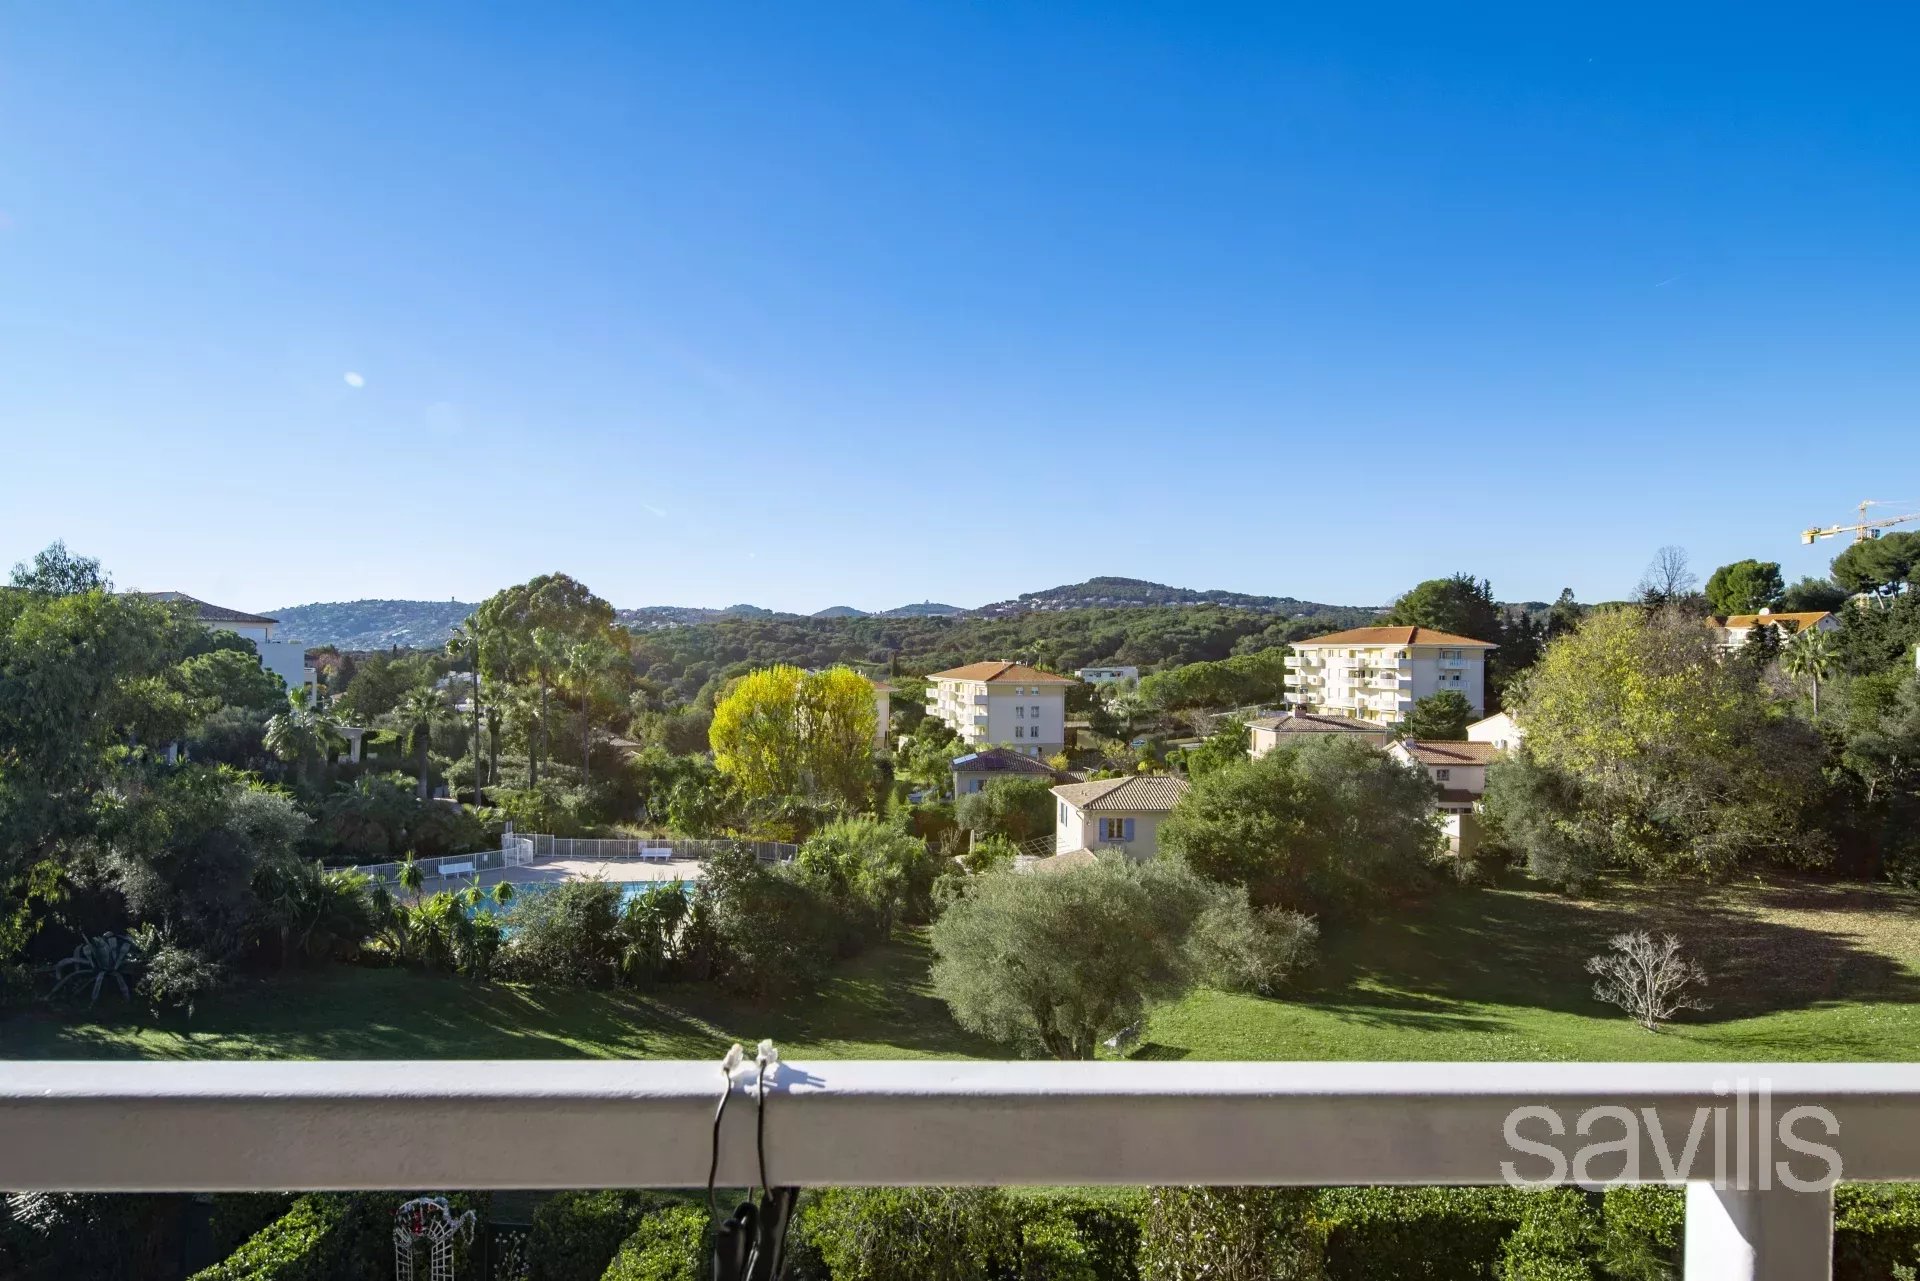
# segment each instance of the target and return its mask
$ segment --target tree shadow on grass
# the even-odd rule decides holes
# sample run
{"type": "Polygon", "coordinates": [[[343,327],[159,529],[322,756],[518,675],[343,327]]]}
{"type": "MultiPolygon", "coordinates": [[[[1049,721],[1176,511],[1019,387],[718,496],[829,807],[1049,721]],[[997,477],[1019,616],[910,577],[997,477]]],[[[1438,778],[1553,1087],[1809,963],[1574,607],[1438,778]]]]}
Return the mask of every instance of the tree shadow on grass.
{"type": "Polygon", "coordinates": [[[0,1019],[0,1058],[158,1058],[483,1059],[612,1057],[717,1059],[731,1042],[771,1037],[806,1053],[816,1045],[848,1057],[892,1052],[951,1057],[1000,1057],[1004,1051],[961,1030],[927,984],[930,955],[919,935],[905,934],[832,971],[819,991],[762,1003],[731,996],[709,983],[666,984],[640,990],[578,989],[487,983],[397,969],[345,967],[245,984],[204,1003],[192,1021],[174,1013],[155,1017],[139,1006],[47,1008],[0,1019]]]}
{"type": "MultiPolygon", "coordinates": [[[[1610,936],[1635,929],[1673,933],[1708,973],[1710,1009],[1690,1018],[1693,1023],[1719,1022],[1834,1002],[1920,1002],[1920,985],[1905,957],[1862,944],[1847,893],[1821,894],[1812,886],[1775,886],[1764,892],[1697,885],[1615,885],[1603,899],[1574,900],[1531,889],[1450,889],[1384,919],[1342,929],[1304,992],[1314,1004],[1351,1017],[1413,1025],[1471,1026],[1467,1005],[1481,1002],[1594,1016],[1606,1010],[1593,998],[1585,961],[1605,950],[1610,936]],[[1835,916],[1782,918],[1783,905],[1808,894],[1835,916]]],[[[1862,911],[1884,911],[1878,901],[1862,911]]]]}

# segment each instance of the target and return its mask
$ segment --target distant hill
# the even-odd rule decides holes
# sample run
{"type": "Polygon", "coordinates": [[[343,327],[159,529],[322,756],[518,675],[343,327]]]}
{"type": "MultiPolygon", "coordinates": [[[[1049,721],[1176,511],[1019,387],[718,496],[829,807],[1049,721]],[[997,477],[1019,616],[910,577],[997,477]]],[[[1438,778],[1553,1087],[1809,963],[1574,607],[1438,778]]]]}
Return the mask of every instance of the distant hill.
{"type": "Polygon", "coordinates": [[[394,648],[436,648],[445,644],[452,632],[477,606],[456,601],[370,600],[315,603],[265,611],[278,621],[277,638],[314,647],[330,645],[346,650],[373,650],[394,648]]]}
{"type": "MultiPolygon", "coordinates": [[[[779,612],[744,603],[720,609],[661,605],[616,610],[616,622],[638,633],[738,620],[796,620],[854,623],[863,618],[1011,618],[1031,613],[1069,610],[1210,605],[1248,610],[1290,618],[1323,619],[1342,626],[1370,620],[1374,607],[1337,606],[1280,596],[1264,596],[1218,590],[1195,590],[1124,577],[1094,577],[1082,583],[1031,592],[972,611],[932,601],[904,605],[873,616],[852,606],[836,605],[809,616],[779,612]]],[[[407,600],[360,600],[295,606],[269,612],[280,621],[280,636],[311,646],[333,645],[345,650],[440,647],[476,607],[471,603],[407,600]]]]}
{"type": "Polygon", "coordinates": [[[905,605],[884,611],[879,616],[892,618],[915,617],[944,617],[958,615],[966,612],[956,606],[928,601],[920,603],[905,605]]]}
{"type": "Polygon", "coordinates": [[[615,610],[617,624],[635,630],[655,630],[659,628],[685,626],[734,618],[770,618],[778,616],[774,611],[747,604],[738,604],[721,609],[695,607],[657,606],[615,610]]]}
{"type": "Polygon", "coordinates": [[[1100,576],[1079,583],[1028,593],[969,612],[975,616],[1002,617],[1032,612],[1096,608],[1215,605],[1284,615],[1290,617],[1343,616],[1372,611],[1372,607],[1336,606],[1289,597],[1263,596],[1220,590],[1193,590],[1126,577],[1100,576]]]}

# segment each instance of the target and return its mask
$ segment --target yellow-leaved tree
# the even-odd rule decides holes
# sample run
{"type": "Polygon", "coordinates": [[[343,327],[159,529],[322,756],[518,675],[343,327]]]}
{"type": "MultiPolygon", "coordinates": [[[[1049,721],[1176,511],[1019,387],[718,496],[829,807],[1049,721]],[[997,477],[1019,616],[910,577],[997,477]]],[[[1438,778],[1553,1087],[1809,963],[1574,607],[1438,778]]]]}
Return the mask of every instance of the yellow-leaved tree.
{"type": "Polygon", "coordinates": [[[865,677],[845,667],[809,673],[793,666],[780,665],[755,671],[737,681],[716,706],[709,737],[717,766],[749,801],[796,797],[809,803],[851,810],[863,809],[871,793],[877,713],[873,687],[865,677]]]}

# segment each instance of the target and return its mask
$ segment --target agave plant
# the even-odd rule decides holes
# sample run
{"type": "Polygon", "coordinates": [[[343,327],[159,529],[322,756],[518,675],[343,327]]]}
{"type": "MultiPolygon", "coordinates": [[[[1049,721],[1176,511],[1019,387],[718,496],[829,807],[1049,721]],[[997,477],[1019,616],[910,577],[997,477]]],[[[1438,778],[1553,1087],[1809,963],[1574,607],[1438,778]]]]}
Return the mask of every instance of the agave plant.
{"type": "Polygon", "coordinates": [[[54,966],[55,984],[49,993],[49,1000],[77,978],[83,986],[91,976],[90,1008],[96,1002],[109,978],[117,985],[124,999],[130,1000],[131,992],[128,977],[141,961],[134,940],[123,935],[105,933],[82,941],[70,956],[61,960],[54,966]]]}

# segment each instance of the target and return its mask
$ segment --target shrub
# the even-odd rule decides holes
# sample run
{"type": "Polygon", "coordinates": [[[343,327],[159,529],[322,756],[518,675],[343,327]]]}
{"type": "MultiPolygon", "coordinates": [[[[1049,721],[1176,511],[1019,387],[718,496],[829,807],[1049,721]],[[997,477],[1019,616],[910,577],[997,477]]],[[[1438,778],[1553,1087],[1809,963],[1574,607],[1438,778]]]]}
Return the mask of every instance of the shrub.
{"type": "Polygon", "coordinates": [[[843,1188],[826,1190],[807,1204],[798,1227],[803,1238],[819,1253],[834,1281],[991,1281],[999,1275],[996,1263],[1006,1262],[1017,1249],[1018,1228],[1006,1195],[994,1189],[956,1188],[843,1188]]]}
{"type": "Polygon", "coordinates": [[[1913,1267],[1920,1259],[1920,1184],[1844,1184],[1835,1189],[1835,1281],[1877,1281],[1895,1276],[1897,1266],[1913,1267]]]}
{"type": "Polygon", "coordinates": [[[977,838],[960,858],[961,865],[970,873],[979,874],[991,871],[1012,869],[1019,852],[1018,847],[1006,837],[991,833],[977,838]]]}
{"type": "Polygon", "coordinates": [[[1314,960],[1319,927],[1309,916],[1279,908],[1253,909],[1242,886],[1229,887],[1202,916],[1192,932],[1192,945],[1198,978],[1224,990],[1271,994],[1283,986],[1291,975],[1314,960]]]}
{"type": "Polygon", "coordinates": [[[223,1259],[264,1228],[287,1213],[296,1199],[294,1194],[281,1192],[220,1193],[213,1197],[209,1215],[209,1238],[213,1255],[223,1259]]]}
{"type": "Polygon", "coordinates": [[[1055,800],[1051,793],[1052,781],[1045,777],[1022,776],[990,780],[980,791],[968,793],[957,798],[953,808],[958,826],[978,833],[999,835],[1018,843],[1051,833],[1054,829],[1055,800]]]}
{"type": "Polygon", "coordinates": [[[1362,1187],[1325,1189],[1316,1197],[1316,1212],[1326,1226],[1325,1270],[1328,1281],[1373,1281],[1374,1277],[1418,1278],[1424,1281],[1467,1281],[1491,1276],[1501,1256],[1503,1243],[1520,1222],[1525,1192],[1501,1188],[1418,1188],[1362,1187]]]}
{"type": "Polygon", "coordinates": [[[518,896],[507,917],[513,933],[505,954],[506,969],[516,978],[549,984],[594,986],[612,981],[620,947],[617,934],[621,919],[621,889],[614,883],[589,880],[563,882],[518,896]]]}
{"type": "Polygon", "coordinates": [[[1650,1185],[1609,1187],[1603,1197],[1604,1234],[1599,1259],[1607,1275],[1620,1281],[1675,1281],[1680,1275],[1685,1199],[1683,1189],[1650,1185]]]}
{"type": "Polygon", "coordinates": [[[328,1281],[334,1275],[327,1257],[340,1250],[349,1229],[350,1205],[347,1197],[310,1195],[297,1198],[287,1213],[262,1228],[223,1261],[195,1275],[192,1281],[328,1281]]]}
{"type": "Polygon", "coordinates": [[[1591,1262],[1598,1251],[1602,1228],[1592,1200],[1576,1188],[1553,1188],[1532,1193],[1522,1201],[1521,1221],[1503,1245],[1499,1274],[1501,1281],[1596,1281],[1598,1274],[1591,1262]]]}
{"type": "Polygon", "coordinates": [[[664,1194],[637,1190],[602,1190],[589,1192],[561,1192],[541,1205],[534,1214],[528,1253],[531,1264],[528,1281],[596,1281],[606,1273],[615,1254],[650,1214],[675,1206],[674,1200],[664,1194]]]}
{"type": "Polygon", "coordinates": [[[818,895],[786,869],[761,864],[750,849],[736,847],[710,856],[696,896],[695,911],[710,911],[718,978],[732,989],[760,999],[811,989],[820,982],[835,952],[835,920],[818,895]]]}
{"type": "Polygon", "coordinates": [[[1140,1276],[1148,1281],[1318,1281],[1323,1243],[1321,1226],[1312,1213],[1313,1194],[1311,1189],[1256,1187],[1225,1188],[1161,1187],[1149,1190],[1140,1248],[1140,1276]]]}
{"type": "Polygon", "coordinates": [[[916,913],[924,918],[932,877],[932,865],[925,843],[904,831],[866,816],[833,821],[816,830],[801,848],[794,864],[796,873],[807,885],[833,904],[847,925],[842,950],[846,955],[857,951],[871,942],[889,937],[896,922],[916,913]]]}
{"type": "Polygon", "coordinates": [[[624,1242],[603,1276],[604,1281],[704,1281],[707,1276],[709,1215],[705,1210],[688,1204],[660,1210],[646,1216],[624,1242]]]}
{"type": "Polygon", "coordinates": [[[138,990],[155,1006],[181,1008],[191,1017],[200,999],[218,989],[226,978],[226,969],[200,951],[178,944],[156,926],[144,925],[136,929],[135,935],[144,959],[138,990]]]}

